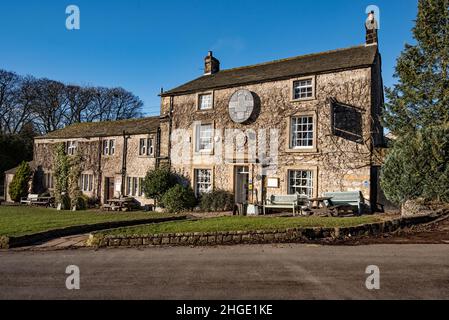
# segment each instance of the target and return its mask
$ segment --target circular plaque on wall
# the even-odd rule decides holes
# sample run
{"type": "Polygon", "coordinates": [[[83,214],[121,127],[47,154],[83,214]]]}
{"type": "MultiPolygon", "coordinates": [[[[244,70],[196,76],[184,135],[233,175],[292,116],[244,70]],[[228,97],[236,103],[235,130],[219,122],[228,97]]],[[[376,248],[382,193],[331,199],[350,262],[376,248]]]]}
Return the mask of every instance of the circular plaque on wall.
{"type": "Polygon", "coordinates": [[[229,114],[232,120],[237,123],[243,123],[248,120],[251,116],[253,112],[255,103],[254,102],[254,98],[252,94],[249,90],[243,89],[235,92],[231,97],[229,103],[229,114]]]}

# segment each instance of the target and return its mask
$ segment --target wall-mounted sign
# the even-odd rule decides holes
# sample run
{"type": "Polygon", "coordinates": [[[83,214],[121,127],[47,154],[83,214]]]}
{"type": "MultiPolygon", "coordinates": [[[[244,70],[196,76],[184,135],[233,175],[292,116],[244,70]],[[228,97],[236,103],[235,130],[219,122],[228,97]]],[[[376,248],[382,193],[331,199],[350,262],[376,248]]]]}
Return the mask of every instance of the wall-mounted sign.
{"type": "Polygon", "coordinates": [[[267,181],[267,187],[270,188],[279,188],[279,178],[268,178],[267,181]]]}
{"type": "Polygon", "coordinates": [[[232,120],[237,123],[243,123],[247,121],[251,116],[253,112],[255,103],[254,98],[252,94],[249,90],[243,89],[235,92],[231,97],[229,103],[229,114],[232,120]]]}

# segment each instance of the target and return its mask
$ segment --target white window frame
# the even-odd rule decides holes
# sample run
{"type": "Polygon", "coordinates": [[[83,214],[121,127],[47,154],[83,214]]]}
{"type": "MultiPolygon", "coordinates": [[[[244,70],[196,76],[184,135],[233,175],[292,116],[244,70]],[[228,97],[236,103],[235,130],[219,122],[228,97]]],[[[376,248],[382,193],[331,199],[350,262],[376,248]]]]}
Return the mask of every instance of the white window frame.
{"type": "Polygon", "coordinates": [[[199,153],[204,152],[212,152],[214,144],[213,139],[214,131],[214,127],[212,123],[206,123],[202,124],[198,123],[196,126],[196,136],[195,147],[195,151],[199,153]],[[202,131],[201,129],[206,126],[210,128],[208,131],[202,131]],[[206,141],[209,140],[209,143],[205,143],[203,144],[207,147],[202,147],[203,143],[203,141],[206,141]],[[204,135],[204,132],[209,132],[209,136],[204,135]]]}
{"type": "Polygon", "coordinates": [[[54,189],[54,177],[52,172],[44,172],[44,177],[43,181],[44,185],[44,188],[49,190],[54,189]]]}
{"type": "Polygon", "coordinates": [[[294,101],[298,101],[311,100],[315,99],[315,76],[308,76],[310,77],[305,77],[294,79],[291,80],[291,100],[294,101]],[[299,91],[298,93],[296,92],[299,91]]]}
{"type": "Polygon", "coordinates": [[[77,147],[77,141],[73,140],[69,140],[68,142],[67,140],[67,154],[70,155],[75,155],[77,147]]]}
{"type": "Polygon", "coordinates": [[[115,153],[115,139],[110,139],[109,142],[109,155],[114,155],[115,153]]]}
{"type": "Polygon", "coordinates": [[[143,191],[144,183],[144,178],[139,177],[138,180],[139,187],[138,188],[138,196],[140,197],[144,196],[144,189],[143,191]]]}
{"type": "Polygon", "coordinates": [[[287,179],[288,183],[288,194],[301,194],[305,195],[310,198],[314,196],[314,187],[315,182],[314,178],[315,172],[314,170],[304,169],[288,169],[288,175],[287,179]],[[295,182],[292,186],[292,179],[295,182]],[[295,189],[303,190],[299,192],[295,189]],[[306,192],[301,192],[304,191],[306,192]]]}
{"type": "Polygon", "coordinates": [[[202,93],[198,94],[198,110],[202,111],[205,110],[209,110],[213,109],[213,94],[210,92],[206,93],[202,93]],[[203,97],[208,97],[208,99],[207,100],[203,100],[203,97]],[[204,101],[208,101],[208,103],[204,105],[203,104],[204,101]]]}
{"type": "Polygon", "coordinates": [[[213,186],[213,180],[212,182],[213,176],[212,169],[208,168],[195,168],[194,171],[194,186],[195,194],[196,196],[200,196],[202,194],[212,192],[213,186]]]}
{"type": "Polygon", "coordinates": [[[149,137],[147,140],[147,155],[149,156],[153,156],[154,154],[154,142],[153,137],[149,137]]]}
{"type": "Polygon", "coordinates": [[[81,174],[80,179],[80,188],[82,192],[92,192],[93,190],[93,174],[88,174],[88,173],[86,174],[81,174]]]}
{"type": "Polygon", "coordinates": [[[154,144],[153,137],[150,137],[146,138],[140,138],[139,141],[139,156],[153,156],[154,154],[154,144]]]}
{"type": "Polygon", "coordinates": [[[304,114],[302,115],[293,116],[290,118],[289,141],[289,145],[290,149],[315,149],[315,138],[316,132],[315,119],[314,115],[310,114],[304,114]],[[309,130],[310,125],[313,129],[309,130]],[[311,134],[311,137],[308,136],[311,134]],[[311,142],[311,145],[308,143],[311,142]]]}

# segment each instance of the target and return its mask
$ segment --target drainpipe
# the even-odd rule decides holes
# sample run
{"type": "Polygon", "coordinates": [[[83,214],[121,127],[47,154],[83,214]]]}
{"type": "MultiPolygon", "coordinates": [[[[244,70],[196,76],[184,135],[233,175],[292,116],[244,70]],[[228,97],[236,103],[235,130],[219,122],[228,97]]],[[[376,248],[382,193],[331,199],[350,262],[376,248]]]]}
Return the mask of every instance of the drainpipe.
{"type": "Polygon", "coordinates": [[[101,166],[102,156],[103,138],[100,137],[99,139],[98,158],[98,175],[97,192],[97,196],[99,201],[101,202],[102,197],[101,193],[102,179],[102,173],[101,166]]]}
{"type": "Polygon", "coordinates": [[[128,138],[125,131],[123,131],[123,144],[122,161],[121,178],[122,176],[121,183],[121,195],[123,196],[125,193],[125,182],[126,178],[127,154],[127,140],[128,138]]]}
{"type": "Polygon", "coordinates": [[[171,167],[171,142],[172,124],[172,117],[173,111],[174,97],[172,96],[170,96],[170,100],[169,119],[169,127],[168,146],[168,164],[169,170],[171,167]]]}

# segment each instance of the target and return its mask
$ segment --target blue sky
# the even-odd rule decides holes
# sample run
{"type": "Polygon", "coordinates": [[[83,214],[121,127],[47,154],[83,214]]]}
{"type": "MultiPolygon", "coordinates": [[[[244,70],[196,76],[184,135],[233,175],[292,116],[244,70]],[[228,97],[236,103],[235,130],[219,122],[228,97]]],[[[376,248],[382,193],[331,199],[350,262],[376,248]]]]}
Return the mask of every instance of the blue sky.
{"type": "Polygon", "coordinates": [[[177,1],[123,0],[21,0],[9,1],[1,0],[0,5],[0,68],[23,74],[28,74],[80,85],[121,86],[139,96],[145,103],[144,111],[148,115],[159,114],[159,94],[161,86],[167,90],[201,75],[204,56],[212,49],[224,69],[257,63],[304,54],[358,45],[364,42],[364,31],[365,10],[368,5],[377,5],[380,9],[380,48],[383,58],[384,85],[390,86],[393,82],[392,76],[396,59],[407,42],[413,42],[411,31],[417,10],[417,0],[312,0],[270,0],[218,0],[214,1],[192,0],[177,1]],[[78,5],[81,13],[81,29],[69,31],[65,27],[65,8],[71,4],[78,5]]]}

